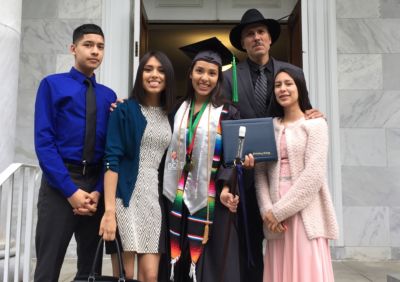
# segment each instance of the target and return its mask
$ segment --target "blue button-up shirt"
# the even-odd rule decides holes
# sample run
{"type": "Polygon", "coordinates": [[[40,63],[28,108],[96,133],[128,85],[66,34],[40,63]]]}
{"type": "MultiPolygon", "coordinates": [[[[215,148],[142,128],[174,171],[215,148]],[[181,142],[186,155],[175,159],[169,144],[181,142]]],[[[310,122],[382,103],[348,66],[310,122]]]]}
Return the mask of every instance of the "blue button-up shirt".
{"type": "MultiPolygon", "coordinates": [[[[73,182],[63,162],[72,162],[77,164],[81,164],[85,136],[86,96],[87,85],[84,82],[87,77],[73,67],[69,73],[54,74],[46,77],[41,81],[37,94],[35,108],[35,127],[34,131],[35,143],[35,148],[39,163],[50,186],[60,190],[65,197],[69,197],[79,189],[73,182]]],[[[110,104],[116,101],[116,94],[109,88],[96,82],[94,74],[90,79],[94,88],[96,94],[97,116],[96,131],[95,162],[101,164],[104,153],[106,135],[110,104]]],[[[103,190],[102,176],[94,189],[100,192],[103,190]]]]}

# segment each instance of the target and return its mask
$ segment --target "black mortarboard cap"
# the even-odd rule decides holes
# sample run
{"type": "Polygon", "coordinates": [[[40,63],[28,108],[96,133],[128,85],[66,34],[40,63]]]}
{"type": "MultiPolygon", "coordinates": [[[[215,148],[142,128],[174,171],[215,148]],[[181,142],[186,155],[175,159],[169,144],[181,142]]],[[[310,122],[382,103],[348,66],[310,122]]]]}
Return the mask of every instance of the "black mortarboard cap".
{"type": "Polygon", "coordinates": [[[182,51],[191,59],[195,61],[202,59],[207,61],[221,66],[230,64],[232,60],[233,55],[229,49],[219,40],[215,36],[207,39],[190,44],[179,48],[182,51]]]}

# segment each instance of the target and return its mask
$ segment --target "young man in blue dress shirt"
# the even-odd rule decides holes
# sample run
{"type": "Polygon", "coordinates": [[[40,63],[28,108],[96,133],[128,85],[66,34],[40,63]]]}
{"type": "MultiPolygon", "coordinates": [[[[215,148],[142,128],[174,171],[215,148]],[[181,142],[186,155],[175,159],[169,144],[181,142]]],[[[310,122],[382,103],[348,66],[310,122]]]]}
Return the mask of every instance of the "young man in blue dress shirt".
{"type": "MultiPolygon", "coordinates": [[[[100,198],[103,190],[103,168],[102,163],[110,104],[116,101],[116,94],[109,88],[96,82],[94,70],[98,68],[102,61],[104,52],[104,36],[100,27],[93,24],[85,24],[76,28],[73,33],[73,42],[70,49],[75,58],[75,64],[68,73],[49,75],[41,81],[37,94],[35,108],[35,148],[38,160],[43,173],[38,202],[38,220],[35,239],[37,260],[34,281],[58,281],[61,268],[67,248],[73,234],[77,243],[77,275],[85,275],[89,273],[94,258],[98,240],[98,230],[101,217],[103,213],[103,202],[100,198]],[[94,93],[95,99],[94,127],[86,133],[86,92],[94,93]],[[90,157],[86,159],[84,149],[87,138],[85,134],[95,138],[92,147],[90,157]]],[[[97,263],[97,272],[101,271],[101,259],[97,263]]]]}

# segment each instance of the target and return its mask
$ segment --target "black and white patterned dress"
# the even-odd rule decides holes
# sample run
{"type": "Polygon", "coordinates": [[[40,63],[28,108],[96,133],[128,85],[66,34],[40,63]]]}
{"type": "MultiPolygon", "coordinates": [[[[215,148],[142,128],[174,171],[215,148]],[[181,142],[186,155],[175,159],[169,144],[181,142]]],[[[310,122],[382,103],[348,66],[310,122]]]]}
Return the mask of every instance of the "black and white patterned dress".
{"type": "Polygon", "coordinates": [[[139,167],[137,179],[133,193],[129,203],[129,207],[124,207],[121,199],[116,198],[116,214],[119,231],[124,251],[133,251],[139,253],[159,253],[163,251],[160,246],[162,231],[165,228],[163,220],[162,210],[159,199],[160,195],[158,181],[158,169],[163,156],[170,142],[172,134],[168,118],[164,111],[159,107],[147,107],[141,106],[142,112],[148,122],[141,141],[139,167]]]}

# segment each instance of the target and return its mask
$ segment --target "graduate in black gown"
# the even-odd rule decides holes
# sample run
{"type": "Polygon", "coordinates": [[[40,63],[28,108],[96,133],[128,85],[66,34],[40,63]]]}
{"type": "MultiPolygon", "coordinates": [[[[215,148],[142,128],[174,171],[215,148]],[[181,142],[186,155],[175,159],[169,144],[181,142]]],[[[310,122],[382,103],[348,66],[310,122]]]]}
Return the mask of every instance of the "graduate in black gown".
{"type": "Polygon", "coordinates": [[[170,281],[189,281],[202,282],[227,281],[233,282],[240,281],[239,248],[236,221],[236,212],[239,201],[239,197],[230,192],[233,175],[233,168],[225,167],[223,163],[221,121],[240,118],[238,111],[220,94],[223,81],[222,64],[229,64],[232,58],[232,53],[215,37],[180,48],[193,60],[189,70],[187,92],[175,115],[173,135],[167,154],[164,172],[164,187],[163,194],[168,198],[171,209],[169,214],[170,258],[170,281]]]}

